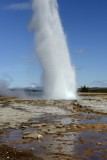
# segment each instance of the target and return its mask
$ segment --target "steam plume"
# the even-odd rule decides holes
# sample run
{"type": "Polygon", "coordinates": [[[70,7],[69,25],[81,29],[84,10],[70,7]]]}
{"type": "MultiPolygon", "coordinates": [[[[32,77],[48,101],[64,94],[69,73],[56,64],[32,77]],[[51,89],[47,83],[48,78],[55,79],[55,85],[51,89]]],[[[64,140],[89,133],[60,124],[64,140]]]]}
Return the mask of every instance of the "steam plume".
{"type": "Polygon", "coordinates": [[[1,78],[0,81],[0,96],[7,96],[12,97],[10,96],[15,97],[23,98],[27,97],[23,89],[19,89],[11,90],[10,88],[10,84],[8,80],[4,79],[1,78]]]}
{"type": "Polygon", "coordinates": [[[9,84],[7,83],[9,82],[3,79],[0,79],[0,96],[9,96],[9,91],[8,86],[9,84]]]}
{"type": "Polygon", "coordinates": [[[32,4],[33,11],[32,26],[35,31],[35,42],[36,52],[39,58],[43,68],[43,79],[44,93],[46,97],[46,98],[57,99],[72,99],[76,98],[76,87],[75,72],[74,68],[71,64],[69,54],[69,52],[64,32],[62,26],[58,11],[58,7],[57,0],[33,0],[33,6],[32,4]]]}

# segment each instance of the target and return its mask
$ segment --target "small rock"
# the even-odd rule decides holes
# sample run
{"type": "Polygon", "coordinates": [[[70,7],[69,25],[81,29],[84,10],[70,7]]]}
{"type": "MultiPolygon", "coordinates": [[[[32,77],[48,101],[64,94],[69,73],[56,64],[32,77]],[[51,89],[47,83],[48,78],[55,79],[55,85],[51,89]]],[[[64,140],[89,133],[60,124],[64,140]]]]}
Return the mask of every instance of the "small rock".
{"type": "Polygon", "coordinates": [[[101,132],[101,130],[98,130],[98,132],[101,132]]]}
{"type": "Polygon", "coordinates": [[[22,134],[26,135],[31,133],[30,132],[25,132],[22,134]]]}
{"type": "Polygon", "coordinates": [[[103,144],[99,142],[95,144],[97,145],[98,146],[102,145],[103,144]]]}
{"type": "Polygon", "coordinates": [[[32,148],[29,149],[33,151],[36,149],[32,147],[32,148]]]}
{"type": "Polygon", "coordinates": [[[54,127],[58,128],[62,128],[64,126],[60,125],[57,125],[54,127]]]}
{"type": "Polygon", "coordinates": [[[44,137],[40,134],[39,133],[37,138],[39,139],[42,139],[44,137]]]}
{"type": "Polygon", "coordinates": [[[33,133],[26,133],[25,135],[25,132],[23,138],[31,138],[38,139],[42,139],[44,137],[42,135],[36,132],[31,132],[33,133]]]}
{"type": "Polygon", "coordinates": [[[20,128],[25,129],[27,128],[27,126],[23,126],[20,128]]]}
{"type": "Polygon", "coordinates": [[[31,127],[42,127],[48,125],[45,123],[41,123],[43,124],[32,124],[31,127]]]}
{"type": "Polygon", "coordinates": [[[12,129],[16,128],[16,123],[14,122],[10,122],[9,128],[12,129]]]}

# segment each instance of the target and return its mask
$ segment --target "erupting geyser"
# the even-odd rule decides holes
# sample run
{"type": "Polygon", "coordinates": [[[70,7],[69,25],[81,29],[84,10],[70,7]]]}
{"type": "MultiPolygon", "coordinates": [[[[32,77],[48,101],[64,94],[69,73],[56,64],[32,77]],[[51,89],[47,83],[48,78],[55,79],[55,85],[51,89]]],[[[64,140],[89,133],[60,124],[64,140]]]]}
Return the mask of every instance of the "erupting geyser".
{"type": "Polygon", "coordinates": [[[75,99],[76,97],[76,87],[75,72],[74,68],[71,64],[69,54],[69,52],[65,36],[61,22],[58,11],[58,7],[57,0],[33,0],[33,6],[32,4],[34,14],[32,20],[32,25],[35,31],[35,40],[36,52],[39,58],[43,68],[43,78],[44,94],[46,98],[53,99],[75,99]]]}

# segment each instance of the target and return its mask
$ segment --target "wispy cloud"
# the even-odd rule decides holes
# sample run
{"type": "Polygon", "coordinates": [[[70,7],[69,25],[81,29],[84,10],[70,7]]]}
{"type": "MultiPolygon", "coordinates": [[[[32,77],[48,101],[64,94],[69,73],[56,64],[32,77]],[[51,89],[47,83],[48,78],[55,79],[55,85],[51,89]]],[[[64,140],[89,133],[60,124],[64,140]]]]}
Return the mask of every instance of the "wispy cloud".
{"type": "Polygon", "coordinates": [[[31,4],[29,2],[25,2],[23,3],[13,3],[8,5],[3,8],[6,10],[27,10],[31,9],[31,4]]]}
{"type": "Polygon", "coordinates": [[[95,87],[107,87],[107,80],[103,80],[101,81],[93,81],[90,85],[90,86],[95,87]]]}
{"type": "Polygon", "coordinates": [[[31,55],[23,55],[18,58],[20,58],[25,62],[30,63],[34,62],[37,58],[38,57],[34,54],[29,54],[31,55]]]}
{"type": "Polygon", "coordinates": [[[81,66],[76,67],[76,70],[79,71],[85,69],[86,69],[87,66],[83,65],[81,66]]]}
{"type": "Polygon", "coordinates": [[[82,48],[79,49],[75,51],[75,52],[79,54],[81,54],[85,52],[86,51],[82,48]]]}

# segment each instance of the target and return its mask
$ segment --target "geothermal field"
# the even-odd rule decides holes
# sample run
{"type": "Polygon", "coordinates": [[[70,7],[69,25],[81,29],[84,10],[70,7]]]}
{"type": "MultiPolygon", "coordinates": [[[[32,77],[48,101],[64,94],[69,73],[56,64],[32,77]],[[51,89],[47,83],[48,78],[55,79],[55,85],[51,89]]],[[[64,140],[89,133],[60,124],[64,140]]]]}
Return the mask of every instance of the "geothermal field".
{"type": "Polygon", "coordinates": [[[81,160],[88,160],[92,159],[105,160],[107,159],[107,94],[82,94],[81,99],[69,101],[67,100],[25,100],[13,98],[5,97],[0,97],[0,160],[6,160],[8,159],[13,160],[17,160],[21,159],[26,160],[34,160],[38,159],[49,160],[76,160],[74,159],[81,160]]]}

